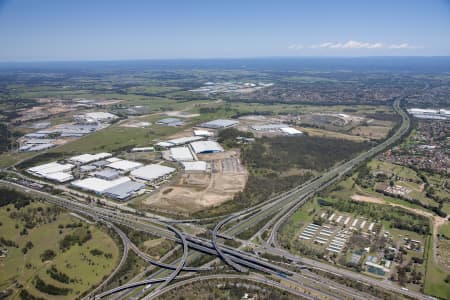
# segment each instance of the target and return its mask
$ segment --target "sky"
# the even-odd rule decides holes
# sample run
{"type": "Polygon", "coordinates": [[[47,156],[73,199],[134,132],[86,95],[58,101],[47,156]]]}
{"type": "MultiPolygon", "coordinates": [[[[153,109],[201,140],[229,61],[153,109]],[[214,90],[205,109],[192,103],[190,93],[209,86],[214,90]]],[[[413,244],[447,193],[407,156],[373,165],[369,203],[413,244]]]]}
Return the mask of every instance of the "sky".
{"type": "Polygon", "coordinates": [[[259,0],[109,0],[0,0],[0,62],[27,61],[121,60],[187,58],[212,58],[308,56],[450,56],[450,0],[275,0],[271,1],[259,0]]]}

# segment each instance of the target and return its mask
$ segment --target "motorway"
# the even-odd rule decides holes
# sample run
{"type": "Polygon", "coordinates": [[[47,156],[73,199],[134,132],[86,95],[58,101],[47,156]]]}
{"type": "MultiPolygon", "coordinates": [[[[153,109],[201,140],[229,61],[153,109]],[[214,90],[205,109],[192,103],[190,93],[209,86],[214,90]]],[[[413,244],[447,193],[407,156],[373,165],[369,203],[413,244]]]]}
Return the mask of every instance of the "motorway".
{"type": "MultiPolygon", "coordinates": [[[[293,284],[301,286],[306,289],[313,290],[318,293],[331,299],[358,299],[362,300],[367,298],[355,297],[355,291],[350,291],[344,286],[340,286],[340,293],[348,296],[339,298],[334,297],[330,298],[333,292],[329,290],[329,285],[318,282],[300,274],[296,274],[295,280],[288,276],[294,274],[289,270],[255,256],[248,253],[220,245],[224,253],[231,256],[231,259],[236,263],[244,266],[285,280],[293,284]]],[[[37,194],[46,195],[46,200],[52,203],[84,215],[95,215],[97,219],[124,225],[134,229],[147,232],[182,243],[175,233],[163,227],[157,226],[149,222],[144,222],[139,218],[131,218],[130,215],[110,210],[109,208],[103,208],[79,203],[55,196],[44,193],[44,192],[35,191],[37,194]]],[[[210,255],[219,256],[210,240],[200,238],[183,233],[187,245],[191,248],[210,255]]],[[[121,292],[126,285],[113,290],[113,292],[121,292]]],[[[175,276],[165,277],[165,280],[172,280],[175,276]]],[[[151,281],[141,281],[140,284],[146,284],[151,281]]],[[[132,284],[131,287],[137,286],[132,284]]]]}
{"type": "Polygon", "coordinates": [[[389,138],[382,143],[378,145],[350,160],[339,164],[318,177],[312,180],[306,185],[295,188],[271,201],[263,206],[258,208],[258,212],[245,220],[226,230],[224,233],[231,236],[234,236],[252,227],[262,221],[278,213],[278,215],[272,218],[259,232],[268,228],[273,222],[278,221],[278,226],[274,226],[269,239],[271,241],[275,240],[275,236],[280,224],[282,224],[298,207],[302,205],[312,196],[322,189],[332,184],[337,182],[346,174],[361,164],[394,144],[404,136],[408,132],[410,125],[410,121],[408,115],[400,107],[400,100],[395,100],[393,106],[396,112],[400,114],[402,118],[402,122],[400,128],[389,138]]]}
{"type": "MultiPolygon", "coordinates": [[[[340,164],[309,183],[308,185],[292,190],[274,201],[260,208],[259,211],[245,220],[230,227],[224,232],[227,236],[234,236],[252,227],[271,216],[275,215],[258,230],[252,237],[259,236],[265,231],[272,227],[267,243],[261,252],[286,257],[297,263],[314,268],[321,269],[327,271],[330,267],[328,264],[298,257],[280,248],[277,242],[277,233],[282,225],[295,211],[320,190],[340,180],[346,174],[361,164],[394,144],[404,136],[408,131],[410,127],[410,121],[408,115],[400,107],[400,100],[395,100],[393,106],[395,110],[402,118],[402,122],[399,129],[389,138],[382,143],[359,155],[351,160],[340,164]],[[276,247],[269,247],[273,245],[276,247]]],[[[385,282],[381,282],[360,274],[333,267],[333,272],[357,280],[415,298],[419,298],[426,299],[427,297],[421,294],[404,290],[397,286],[385,282]]],[[[232,220],[234,218],[227,218],[223,224],[232,220]]]]}
{"type": "MultiPolygon", "coordinates": [[[[232,280],[230,279],[252,281],[258,283],[262,283],[266,285],[272,286],[298,296],[304,299],[312,300],[316,298],[292,288],[287,287],[275,281],[270,280],[264,277],[259,276],[255,275],[241,275],[219,274],[214,275],[200,276],[196,277],[176,283],[170,286],[163,289],[158,293],[154,296],[158,296],[173,289],[181,287],[188,284],[194,283],[199,281],[203,281],[215,279],[221,280],[225,279],[232,280]]],[[[148,297],[142,298],[146,300],[153,298],[148,297]]]]}
{"type": "MultiPolygon", "coordinates": [[[[127,286],[118,287],[113,293],[120,292],[126,288],[157,282],[161,284],[150,292],[144,299],[153,298],[171,288],[168,284],[177,277],[182,270],[192,272],[210,270],[209,268],[190,268],[185,266],[189,248],[205,253],[219,257],[237,271],[246,272],[251,269],[279,278],[283,281],[332,299],[375,299],[373,297],[326,279],[305,269],[321,269],[354,280],[419,299],[429,299],[425,295],[410,291],[406,291],[397,286],[326,264],[293,255],[284,250],[277,247],[276,233],[289,216],[320,190],[338,181],[346,174],[364,162],[398,141],[409,130],[409,119],[406,113],[400,108],[398,99],[394,103],[394,108],[402,117],[402,123],[399,129],[389,138],[380,144],[350,160],[337,165],[319,177],[315,178],[304,184],[258,205],[227,217],[216,225],[212,233],[212,240],[197,237],[183,232],[171,224],[181,222],[164,218],[152,218],[135,215],[128,211],[106,207],[97,206],[93,204],[53,195],[18,184],[4,181],[4,183],[29,190],[44,197],[48,201],[80,214],[91,216],[97,220],[127,226],[133,229],[151,233],[181,243],[184,255],[173,264],[168,264],[153,260],[139,250],[118,228],[114,226],[124,244],[124,252],[130,248],[147,261],[162,268],[172,270],[169,276],[163,278],[151,279],[131,283],[127,286]],[[246,242],[261,252],[281,256],[288,258],[304,271],[295,272],[257,256],[240,250],[225,246],[216,239],[224,234],[231,238],[263,221],[268,220],[255,234],[259,235],[272,227],[267,245],[262,246],[246,242]],[[228,227],[222,235],[218,232],[224,225],[239,218],[240,222],[228,227]]],[[[286,290],[288,286],[277,283],[275,286],[286,290]]],[[[96,288],[91,295],[98,291],[100,287],[96,288]]],[[[213,274],[203,278],[213,278],[213,274]]],[[[198,220],[189,220],[194,223],[198,220]]],[[[243,275],[229,275],[233,276],[245,276],[243,275]]]]}
{"type": "Polygon", "coordinates": [[[212,233],[212,243],[214,248],[218,254],[219,254],[220,258],[224,260],[226,264],[230,265],[232,268],[239,272],[247,272],[248,270],[239,265],[232,261],[232,259],[222,251],[220,247],[217,242],[217,236],[218,232],[224,224],[237,217],[234,215],[232,215],[218,223],[215,227],[212,233]]]}
{"type": "MultiPolygon", "coordinates": [[[[408,115],[400,107],[400,100],[395,100],[393,106],[395,110],[402,118],[402,122],[399,129],[389,138],[382,143],[359,155],[353,159],[339,165],[312,181],[307,185],[290,191],[272,202],[258,208],[259,211],[245,220],[227,229],[224,233],[228,236],[234,236],[254,226],[269,217],[275,214],[272,218],[259,229],[254,236],[258,236],[263,232],[272,226],[266,247],[260,252],[287,257],[293,261],[316,269],[329,270],[330,265],[312,260],[301,258],[281,249],[277,242],[277,233],[282,225],[295,211],[320,190],[340,180],[344,175],[372,157],[393,145],[407,133],[410,127],[410,121],[408,115]],[[271,247],[267,245],[275,245],[275,247],[271,247]]],[[[409,296],[414,298],[427,299],[428,297],[422,294],[405,290],[388,282],[381,282],[360,274],[334,267],[332,272],[376,286],[409,296]]],[[[219,223],[221,226],[237,217],[237,215],[225,219],[219,223]]],[[[219,234],[215,231],[213,236],[219,234]]]]}
{"type": "MultiPolygon", "coordinates": [[[[119,224],[125,225],[137,230],[140,230],[153,233],[163,237],[178,241],[179,241],[174,233],[166,228],[154,225],[148,222],[143,223],[140,218],[131,218],[128,214],[112,211],[107,208],[103,208],[82,204],[76,203],[54,196],[48,195],[47,199],[51,202],[67,208],[73,211],[86,214],[86,212],[93,213],[99,218],[119,224]]],[[[290,271],[260,259],[260,258],[241,251],[234,250],[220,245],[222,249],[227,255],[231,255],[234,262],[241,264],[250,268],[253,268],[276,276],[281,273],[289,273],[290,271]]],[[[186,237],[187,245],[191,248],[213,255],[218,255],[211,241],[193,236],[182,234],[186,237]]],[[[361,275],[350,272],[354,275],[361,277],[361,275]]],[[[328,283],[327,286],[320,289],[326,290],[328,287],[328,283]]],[[[300,282],[305,280],[303,277],[300,282]]],[[[279,255],[281,253],[275,253],[279,255]]]]}

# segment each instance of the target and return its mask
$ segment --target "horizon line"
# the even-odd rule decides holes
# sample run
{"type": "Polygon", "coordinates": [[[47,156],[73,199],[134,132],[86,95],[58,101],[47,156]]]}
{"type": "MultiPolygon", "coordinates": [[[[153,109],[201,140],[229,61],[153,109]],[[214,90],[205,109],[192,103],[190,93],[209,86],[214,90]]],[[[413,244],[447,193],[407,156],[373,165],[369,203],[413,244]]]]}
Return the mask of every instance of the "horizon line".
{"type": "Polygon", "coordinates": [[[148,61],[179,61],[183,60],[187,61],[200,60],[228,60],[251,59],[296,59],[294,58],[303,59],[348,59],[379,58],[450,58],[450,54],[448,55],[383,55],[347,56],[343,55],[329,56],[320,55],[314,56],[315,55],[295,56],[253,56],[231,57],[198,57],[160,58],[126,58],[122,59],[118,58],[104,59],[78,59],[68,60],[60,59],[50,60],[46,59],[40,60],[0,60],[0,64],[11,64],[44,63],[71,63],[102,62],[125,62],[148,61]]]}

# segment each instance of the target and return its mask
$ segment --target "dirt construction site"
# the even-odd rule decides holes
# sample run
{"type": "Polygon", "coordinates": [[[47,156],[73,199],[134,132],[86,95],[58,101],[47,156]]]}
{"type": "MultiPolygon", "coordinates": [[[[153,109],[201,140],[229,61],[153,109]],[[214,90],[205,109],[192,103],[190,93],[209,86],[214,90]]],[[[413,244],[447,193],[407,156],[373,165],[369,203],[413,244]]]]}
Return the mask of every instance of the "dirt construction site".
{"type": "Polygon", "coordinates": [[[144,200],[142,204],[151,206],[154,209],[182,214],[188,214],[209,207],[220,205],[226,201],[231,200],[236,193],[244,189],[247,179],[247,172],[241,162],[237,151],[226,151],[221,153],[217,153],[198,155],[199,160],[208,161],[209,167],[206,172],[191,172],[183,173],[168,184],[164,186],[144,200]]]}

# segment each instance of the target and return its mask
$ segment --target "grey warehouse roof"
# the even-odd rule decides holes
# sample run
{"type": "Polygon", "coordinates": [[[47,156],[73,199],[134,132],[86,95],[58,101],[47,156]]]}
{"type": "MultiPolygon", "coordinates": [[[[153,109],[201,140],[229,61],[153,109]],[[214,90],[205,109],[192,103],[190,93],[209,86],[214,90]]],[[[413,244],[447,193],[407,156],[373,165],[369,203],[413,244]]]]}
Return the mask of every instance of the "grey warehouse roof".
{"type": "Polygon", "coordinates": [[[129,197],[135,192],[145,187],[145,184],[133,181],[128,181],[110,188],[104,191],[104,194],[113,198],[123,200],[129,197]]]}
{"type": "Polygon", "coordinates": [[[176,122],[180,122],[181,120],[177,118],[165,118],[158,121],[158,123],[161,123],[166,124],[176,122]]]}
{"type": "Polygon", "coordinates": [[[120,175],[119,172],[116,171],[112,169],[106,169],[99,171],[95,172],[94,176],[107,179],[113,179],[119,176],[120,175]]]}
{"type": "Polygon", "coordinates": [[[204,123],[201,124],[200,127],[217,129],[220,128],[224,128],[232,126],[238,124],[239,122],[234,120],[222,119],[218,119],[216,120],[215,120],[204,123]]]}
{"type": "Polygon", "coordinates": [[[158,121],[157,124],[162,124],[170,126],[180,126],[184,125],[184,122],[181,120],[177,118],[165,118],[158,121]]]}
{"type": "Polygon", "coordinates": [[[100,160],[100,161],[93,162],[92,165],[99,167],[100,167],[110,164],[110,162],[104,160],[100,160]]]}

